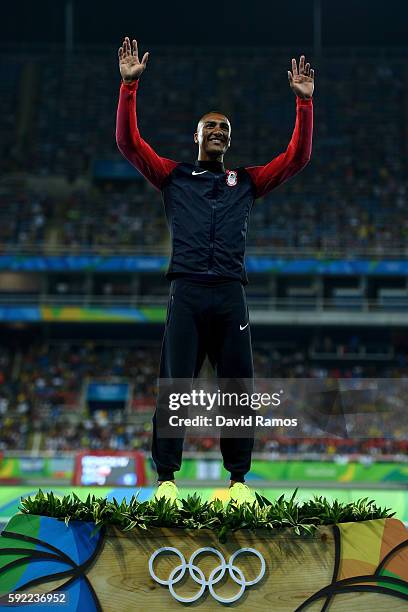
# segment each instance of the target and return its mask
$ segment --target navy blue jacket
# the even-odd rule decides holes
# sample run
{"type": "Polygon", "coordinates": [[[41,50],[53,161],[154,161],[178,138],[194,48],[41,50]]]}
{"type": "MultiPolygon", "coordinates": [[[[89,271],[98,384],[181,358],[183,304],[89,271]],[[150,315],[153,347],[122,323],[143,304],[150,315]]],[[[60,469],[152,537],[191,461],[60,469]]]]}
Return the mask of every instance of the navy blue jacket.
{"type": "Polygon", "coordinates": [[[310,159],[313,127],[313,101],[296,98],[296,123],[289,145],[285,151],[265,165],[240,168],[215,172],[200,167],[203,161],[196,164],[182,163],[159,156],[141,136],[137,126],[136,105],[136,93],[139,81],[129,84],[121,83],[117,115],[116,139],[119,150],[162,194],[172,242],[172,251],[167,275],[168,279],[183,275],[208,275],[238,279],[246,285],[247,279],[244,262],[246,238],[250,212],[255,199],[263,196],[301,170],[310,159]]]}
{"type": "Polygon", "coordinates": [[[202,169],[199,164],[180,163],[170,173],[162,187],[165,210],[172,240],[172,253],[167,274],[169,278],[182,274],[209,274],[238,279],[245,283],[247,282],[244,264],[245,245],[250,212],[255,196],[255,189],[249,174],[243,169],[225,173],[217,173],[202,169]]]}

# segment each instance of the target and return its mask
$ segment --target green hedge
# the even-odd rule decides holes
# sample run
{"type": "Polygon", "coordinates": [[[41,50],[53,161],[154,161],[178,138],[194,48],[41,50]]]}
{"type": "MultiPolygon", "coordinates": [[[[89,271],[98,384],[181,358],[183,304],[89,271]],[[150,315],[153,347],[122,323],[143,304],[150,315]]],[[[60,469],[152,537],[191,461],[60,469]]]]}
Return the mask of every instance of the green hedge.
{"type": "Polygon", "coordinates": [[[319,525],[329,525],[345,522],[361,521],[393,517],[395,513],[390,513],[390,509],[377,507],[374,501],[366,498],[350,503],[330,502],[324,497],[315,495],[312,499],[301,503],[296,500],[297,488],[289,499],[283,495],[273,502],[255,492],[256,502],[249,504],[237,505],[231,501],[225,504],[221,500],[203,501],[198,494],[190,495],[185,499],[172,503],[164,499],[139,502],[136,494],[128,504],[124,498],[120,504],[114,497],[113,501],[89,495],[86,500],[82,500],[74,493],[58,498],[52,493],[43,493],[41,488],[34,497],[22,498],[20,509],[23,513],[48,516],[65,521],[67,525],[70,520],[94,522],[97,528],[104,526],[114,526],[124,531],[136,528],[162,527],[190,529],[211,529],[217,533],[221,541],[225,540],[227,533],[242,529],[267,529],[273,531],[289,528],[297,535],[311,535],[319,525]]]}

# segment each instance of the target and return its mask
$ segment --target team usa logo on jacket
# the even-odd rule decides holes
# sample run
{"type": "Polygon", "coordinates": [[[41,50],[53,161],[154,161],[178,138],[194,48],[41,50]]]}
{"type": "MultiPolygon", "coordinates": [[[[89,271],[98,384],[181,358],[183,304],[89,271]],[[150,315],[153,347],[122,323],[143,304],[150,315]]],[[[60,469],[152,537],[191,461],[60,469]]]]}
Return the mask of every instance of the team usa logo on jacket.
{"type": "Polygon", "coordinates": [[[232,187],[236,185],[237,185],[237,172],[235,171],[227,171],[227,176],[226,181],[228,186],[232,187]]]}

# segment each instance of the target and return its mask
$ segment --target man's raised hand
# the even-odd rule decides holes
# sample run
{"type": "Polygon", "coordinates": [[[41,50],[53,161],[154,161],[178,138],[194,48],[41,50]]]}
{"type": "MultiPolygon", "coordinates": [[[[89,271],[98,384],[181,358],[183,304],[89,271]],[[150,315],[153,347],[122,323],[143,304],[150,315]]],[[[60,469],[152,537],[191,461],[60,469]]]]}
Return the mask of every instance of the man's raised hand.
{"type": "Polygon", "coordinates": [[[147,52],[144,54],[141,63],[139,60],[137,42],[134,38],[131,45],[129,37],[125,37],[122,46],[118,48],[119,65],[120,73],[124,82],[129,82],[137,80],[141,75],[145,69],[148,61],[149,53],[147,52]]]}
{"type": "Polygon", "coordinates": [[[310,64],[305,62],[305,56],[301,55],[299,63],[299,71],[297,66],[296,59],[292,59],[292,72],[288,70],[288,78],[290,86],[295,94],[297,96],[304,99],[309,99],[312,97],[314,89],[314,70],[310,68],[310,64]]]}

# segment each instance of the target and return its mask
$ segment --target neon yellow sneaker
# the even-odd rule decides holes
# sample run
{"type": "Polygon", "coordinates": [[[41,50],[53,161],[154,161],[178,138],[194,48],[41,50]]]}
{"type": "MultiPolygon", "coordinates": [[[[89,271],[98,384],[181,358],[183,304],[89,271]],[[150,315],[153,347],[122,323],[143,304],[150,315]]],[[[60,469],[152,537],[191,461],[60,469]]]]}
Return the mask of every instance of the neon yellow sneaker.
{"type": "Polygon", "coordinates": [[[230,500],[235,502],[236,504],[240,505],[245,502],[249,503],[253,503],[256,499],[254,495],[247,485],[240,482],[236,482],[233,486],[229,488],[229,496],[230,500]]]}
{"type": "Polygon", "coordinates": [[[178,490],[176,484],[171,481],[165,481],[159,485],[153,497],[155,499],[164,498],[172,503],[176,501],[178,494],[178,490]]]}

